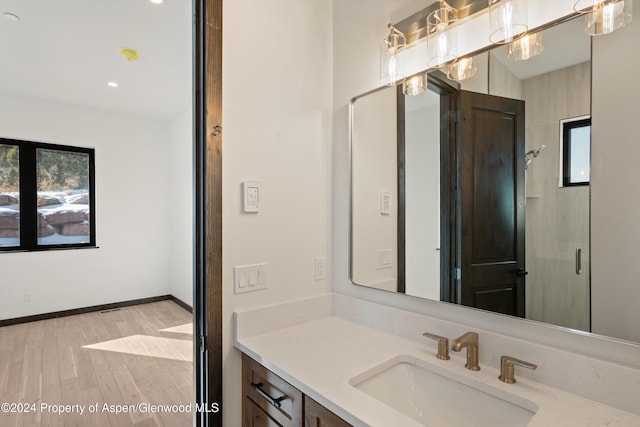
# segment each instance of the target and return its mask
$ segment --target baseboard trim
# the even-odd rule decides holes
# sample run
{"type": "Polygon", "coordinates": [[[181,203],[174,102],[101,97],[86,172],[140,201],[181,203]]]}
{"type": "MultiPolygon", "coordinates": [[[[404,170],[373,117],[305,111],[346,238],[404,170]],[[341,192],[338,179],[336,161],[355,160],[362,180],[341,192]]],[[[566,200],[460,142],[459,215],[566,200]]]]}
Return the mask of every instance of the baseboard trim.
{"type": "Polygon", "coordinates": [[[171,294],[169,299],[171,300],[184,309],[190,313],[194,313],[193,312],[192,306],[191,306],[187,303],[172,295],[171,294]]]}
{"type": "Polygon", "coordinates": [[[192,308],[182,301],[171,295],[158,296],[125,301],[100,305],[60,311],[8,319],[0,320],[0,327],[56,318],[69,316],[99,311],[111,310],[131,306],[162,301],[171,300],[187,311],[192,312],[192,308]]]}

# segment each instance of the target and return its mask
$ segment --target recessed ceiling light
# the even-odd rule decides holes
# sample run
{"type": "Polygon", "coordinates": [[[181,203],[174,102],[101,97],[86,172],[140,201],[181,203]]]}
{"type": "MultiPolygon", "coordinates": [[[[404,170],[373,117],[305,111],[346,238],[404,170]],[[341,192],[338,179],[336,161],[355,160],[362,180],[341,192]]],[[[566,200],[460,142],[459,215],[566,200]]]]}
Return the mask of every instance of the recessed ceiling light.
{"type": "Polygon", "coordinates": [[[118,87],[118,83],[117,82],[109,81],[107,84],[109,87],[116,88],[118,87]]]}
{"type": "Polygon", "coordinates": [[[163,3],[163,0],[150,0],[150,2],[155,4],[159,4],[163,3]]]}
{"type": "Polygon", "coordinates": [[[20,21],[20,17],[14,14],[10,13],[3,13],[4,18],[10,21],[11,21],[15,22],[20,21]]]}

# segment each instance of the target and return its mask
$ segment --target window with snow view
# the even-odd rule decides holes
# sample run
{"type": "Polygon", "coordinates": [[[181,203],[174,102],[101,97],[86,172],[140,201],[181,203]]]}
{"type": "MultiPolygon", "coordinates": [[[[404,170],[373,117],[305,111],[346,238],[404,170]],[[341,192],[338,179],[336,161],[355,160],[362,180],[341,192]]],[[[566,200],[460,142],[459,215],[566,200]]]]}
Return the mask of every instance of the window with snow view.
{"type": "Polygon", "coordinates": [[[4,139],[0,139],[0,250],[37,250],[95,246],[94,195],[94,150],[82,148],[4,139]]]}

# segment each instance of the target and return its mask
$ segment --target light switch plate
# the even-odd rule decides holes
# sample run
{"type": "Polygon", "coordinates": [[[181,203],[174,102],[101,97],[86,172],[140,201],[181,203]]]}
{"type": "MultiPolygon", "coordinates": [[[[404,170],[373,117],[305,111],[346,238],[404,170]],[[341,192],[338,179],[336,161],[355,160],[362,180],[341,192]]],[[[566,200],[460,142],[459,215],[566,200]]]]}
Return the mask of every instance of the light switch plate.
{"type": "Polygon", "coordinates": [[[390,215],[391,211],[391,195],[389,191],[383,191],[381,192],[380,193],[380,198],[379,202],[380,206],[380,214],[383,215],[390,215]]]}
{"type": "Polygon", "coordinates": [[[243,211],[249,213],[256,213],[261,211],[262,203],[262,193],[261,182],[255,181],[245,181],[242,183],[243,201],[243,211]]]}
{"type": "Polygon", "coordinates": [[[234,266],[234,293],[237,294],[255,291],[267,288],[266,263],[261,263],[259,264],[246,265],[238,266],[234,266]]]}

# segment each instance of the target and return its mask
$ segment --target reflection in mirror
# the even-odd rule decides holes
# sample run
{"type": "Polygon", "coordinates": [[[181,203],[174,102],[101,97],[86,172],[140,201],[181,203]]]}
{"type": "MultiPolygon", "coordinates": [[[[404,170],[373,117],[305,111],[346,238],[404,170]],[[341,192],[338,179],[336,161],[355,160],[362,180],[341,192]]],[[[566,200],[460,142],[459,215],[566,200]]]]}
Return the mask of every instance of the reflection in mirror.
{"type": "Polygon", "coordinates": [[[589,213],[589,186],[566,186],[562,185],[562,122],[569,119],[588,117],[591,109],[590,100],[590,38],[584,34],[582,19],[576,19],[545,31],[543,52],[527,61],[509,61],[507,46],[489,52],[490,93],[517,98],[526,100],[526,130],[525,147],[527,167],[525,171],[526,187],[526,250],[526,318],[586,331],[590,330],[589,213]]]}
{"type": "Polygon", "coordinates": [[[563,180],[563,143],[561,124],[567,120],[588,118],[590,113],[590,39],[584,33],[582,20],[573,20],[545,30],[543,40],[532,39],[528,60],[521,60],[523,47],[502,46],[474,57],[477,74],[459,82],[463,101],[468,91],[497,97],[524,101],[524,136],[509,154],[487,154],[484,158],[497,160],[514,183],[495,182],[483,192],[478,192],[480,176],[493,177],[500,173],[489,161],[482,163],[483,149],[492,149],[492,133],[499,132],[494,125],[489,126],[487,143],[465,141],[464,130],[456,163],[444,163],[443,144],[453,144],[440,133],[444,115],[440,110],[440,95],[431,90],[414,97],[398,95],[395,88],[386,88],[358,97],[352,104],[352,230],[351,275],[353,283],[430,299],[458,303],[586,331],[590,331],[589,185],[564,185],[563,180]],[[492,246],[501,253],[489,259],[488,264],[505,264],[508,276],[467,295],[464,290],[480,284],[477,250],[492,246]],[[495,225],[495,217],[509,218],[512,229],[523,229],[523,254],[521,262],[506,256],[499,240],[509,241],[502,224],[495,225]],[[487,194],[486,205],[498,206],[491,219],[476,210],[472,218],[464,219],[470,204],[478,201],[479,194],[487,194]],[[459,194],[442,180],[460,181],[459,194]],[[462,178],[469,165],[473,165],[472,178],[462,178]],[[461,164],[456,168],[443,168],[440,164],[461,164]],[[443,215],[449,203],[453,216],[443,215]],[[514,212],[522,208],[526,214],[519,218],[514,212]],[[497,188],[508,189],[495,196],[497,188]],[[470,243],[471,235],[482,237],[470,243]],[[517,296],[516,288],[525,290],[517,296]]]}
{"type": "Polygon", "coordinates": [[[359,99],[352,106],[354,113],[352,117],[352,134],[358,136],[352,140],[352,207],[353,217],[351,234],[352,240],[352,251],[351,276],[354,282],[389,291],[397,291],[397,199],[397,151],[396,147],[397,129],[397,99],[395,87],[385,87],[359,99]]]}
{"type": "Polygon", "coordinates": [[[419,297],[440,300],[440,127],[440,95],[430,90],[418,96],[405,98],[404,130],[405,194],[410,196],[404,198],[405,230],[412,230],[405,233],[405,293],[419,297]],[[420,195],[414,198],[410,195],[420,195]]]}

